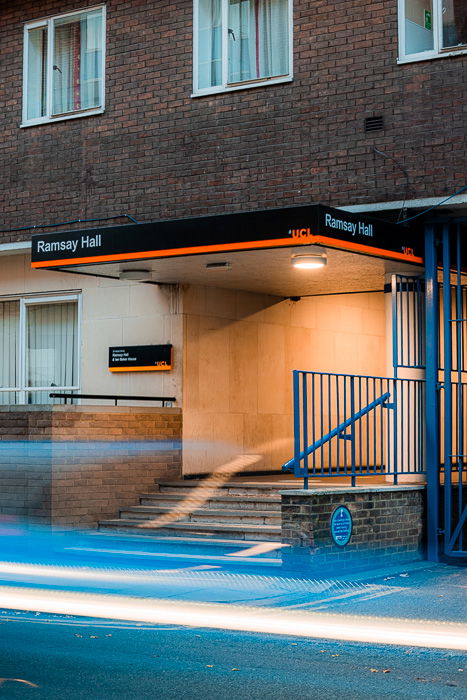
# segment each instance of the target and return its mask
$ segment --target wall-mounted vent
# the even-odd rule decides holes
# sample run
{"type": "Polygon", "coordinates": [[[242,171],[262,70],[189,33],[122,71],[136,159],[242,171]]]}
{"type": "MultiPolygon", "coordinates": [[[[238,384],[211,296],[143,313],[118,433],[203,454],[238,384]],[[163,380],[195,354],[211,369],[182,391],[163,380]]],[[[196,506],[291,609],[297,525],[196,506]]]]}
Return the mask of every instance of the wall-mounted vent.
{"type": "Polygon", "coordinates": [[[364,124],[364,128],[365,132],[369,132],[380,131],[384,129],[384,123],[383,116],[376,116],[372,117],[365,118],[364,124]]]}

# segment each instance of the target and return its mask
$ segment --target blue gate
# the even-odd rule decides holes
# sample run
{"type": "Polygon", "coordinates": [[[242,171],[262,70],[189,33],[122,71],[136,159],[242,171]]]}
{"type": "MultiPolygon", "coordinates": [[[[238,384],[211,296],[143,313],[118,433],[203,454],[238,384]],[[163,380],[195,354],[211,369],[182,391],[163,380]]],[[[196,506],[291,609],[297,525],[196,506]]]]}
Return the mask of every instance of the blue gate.
{"type": "Polygon", "coordinates": [[[432,436],[427,466],[428,480],[428,557],[435,560],[440,558],[461,559],[467,558],[467,433],[465,422],[467,415],[467,280],[466,273],[467,259],[462,247],[461,224],[453,222],[428,226],[426,232],[426,359],[427,403],[426,410],[427,434],[432,436]]]}

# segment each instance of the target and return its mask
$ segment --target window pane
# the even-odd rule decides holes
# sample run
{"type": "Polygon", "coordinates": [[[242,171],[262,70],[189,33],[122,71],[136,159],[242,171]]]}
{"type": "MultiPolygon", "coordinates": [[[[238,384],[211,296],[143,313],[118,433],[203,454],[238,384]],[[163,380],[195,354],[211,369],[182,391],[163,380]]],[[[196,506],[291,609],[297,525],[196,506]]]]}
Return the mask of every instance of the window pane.
{"type": "Polygon", "coordinates": [[[433,23],[433,11],[432,0],[405,0],[405,54],[407,55],[433,50],[434,46],[433,23]]]}
{"type": "MultiPolygon", "coordinates": [[[[59,304],[40,304],[27,307],[26,352],[26,381],[28,387],[62,387],[75,385],[77,378],[77,306],[75,302],[68,302],[59,304]]],[[[42,403],[49,396],[40,396],[42,403]]]]}
{"type": "Polygon", "coordinates": [[[221,14],[221,0],[199,0],[198,9],[198,89],[206,88],[222,84],[222,37],[221,14]]]}
{"type": "Polygon", "coordinates": [[[466,0],[443,0],[442,7],[443,31],[443,48],[450,48],[467,45],[467,4],[466,0]]]}
{"type": "Polygon", "coordinates": [[[19,302],[15,301],[8,302],[0,302],[0,403],[2,405],[17,403],[17,398],[15,392],[2,392],[1,388],[14,388],[19,387],[19,302]]]}
{"type": "Polygon", "coordinates": [[[53,85],[53,115],[97,107],[101,106],[102,60],[102,14],[100,10],[55,21],[54,26],[53,85]]]}
{"type": "Polygon", "coordinates": [[[27,120],[36,119],[46,115],[46,84],[47,72],[46,68],[47,64],[47,27],[41,27],[28,31],[28,41],[27,84],[26,88],[27,94],[27,120]]]}
{"type": "Polygon", "coordinates": [[[285,75],[289,73],[288,58],[288,0],[229,0],[229,20],[228,35],[229,57],[229,83],[285,75]]]}

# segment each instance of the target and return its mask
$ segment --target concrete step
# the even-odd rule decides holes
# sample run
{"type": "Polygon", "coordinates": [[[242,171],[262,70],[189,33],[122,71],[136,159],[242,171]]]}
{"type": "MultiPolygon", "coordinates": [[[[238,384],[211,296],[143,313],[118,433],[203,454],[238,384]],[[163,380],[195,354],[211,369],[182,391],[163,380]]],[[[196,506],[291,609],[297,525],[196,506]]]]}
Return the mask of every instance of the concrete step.
{"type": "Polygon", "coordinates": [[[146,521],[129,518],[122,519],[106,520],[99,523],[99,531],[134,532],[152,537],[173,535],[203,538],[221,537],[227,539],[258,541],[274,541],[279,542],[281,538],[281,525],[252,525],[240,523],[233,524],[219,523],[204,523],[180,522],[172,523],[159,527],[151,527],[146,521]]]}
{"type": "Polygon", "coordinates": [[[178,517],[176,522],[218,523],[262,525],[280,525],[281,521],[281,513],[276,511],[245,510],[216,510],[212,508],[204,508],[194,509],[179,507],[176,505],[172,507],[166,507],[155,505],[141,505],[128,508],[120,509],[120,518],[125,519],[152,519],[157,520],[161,516],[176,513],[178,517]]]}
{"type": "MultiPolygon", "coordinates": [[[[120,543],[126,553],[129,543],[133,552],[137,546],[136,552],[146,556],[148,551],[153,553],[157,556],[165,553],[168,558],[179,557],[186,558],[188,545],[190,549],[189,558],[198,556],[209,559],[218,557],[222,559],[226,556],[233,558],[238,555],[243,561],[245,557],[241,553],[246,549],[262,545],[258,541],[227,539],[214,535],[201,538],[194,536],[182,537],[178,534],[172,535],[165,533],[158,533],[149,540],[145,535],[137,530],[123,531],[120,539],[111,529],[86,533],[96,538],[100,545],[106,546],[106,538],[111,542],[112,552],[115,553],[115,543],[120,543]]],[[[265,557],[274,559],[280,563],[282,549],[289,546],[271,541],[265,550],[266,554],[257,554],[263,562],[265,557]]],[[[254,557],[249,556],[245,559],[249,562],[258,561],[254,557]]]]}
{"type": "MultiPolygon", "coordinates": [[[[253,510],[261,510],[276,511],[280,512],[281,508],[281,499],[279,495],[275,496],[238,496],[221,495],[217,496],[211,496],[198,507],[217,509],[253,510]]],[[[149,506],[154,505],[165,507],[174,507],[179,503],[181,504],[186,497],[194,494],[160,493],[156,492],[152,493],[142,494],[139,496],[140,504],[149,506]]]]}
{"type": "MultiPolygon", "coordinates": [[[[281,490],[293,488],[301,488],[301,484],[297,484],[296,480],[293,482],[250,482],[246,481],[238,482],[227,482],[217,485],[213,495],[226,494],[230,496],[269,496],[278,495],[281,490]]],[[[159,483],[159,492],[166,494],[186,494],[193,493],[194,489],[199,487],[201,491],[205,484],[205,480],[189,480],[185,481],[165,482],[159,483]]]]}

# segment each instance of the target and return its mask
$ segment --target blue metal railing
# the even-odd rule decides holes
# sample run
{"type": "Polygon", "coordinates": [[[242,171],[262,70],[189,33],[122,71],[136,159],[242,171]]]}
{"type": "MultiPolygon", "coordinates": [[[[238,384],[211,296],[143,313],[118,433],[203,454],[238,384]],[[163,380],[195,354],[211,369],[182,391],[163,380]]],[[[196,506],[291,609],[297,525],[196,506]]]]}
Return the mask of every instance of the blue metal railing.
{"type": "Polygon", "coordinates": [[[378,377],[312,372],[294,370],[294,457],[283,466],[283,471],[293,471],[295,476],[304,478],[304,488],[308,488],[308,477],[350,477],[353,486],[358,476],[391,475],[395,484],[401,474],[419,474],[423,472],[424,431],[422,417],[424,394],[424,381],[419,379],[394,379],[378,377]]]}
{"type": "Polygon", "coordinates": [[[425,326],[425,278],[420,276],[409,276],[394,274],[392,278],[391,288],[392,296],[392,328],[393,364],[396,374],[398,368],[408,368],[423,369],[426,363],[424,338],[425,326]]]}

